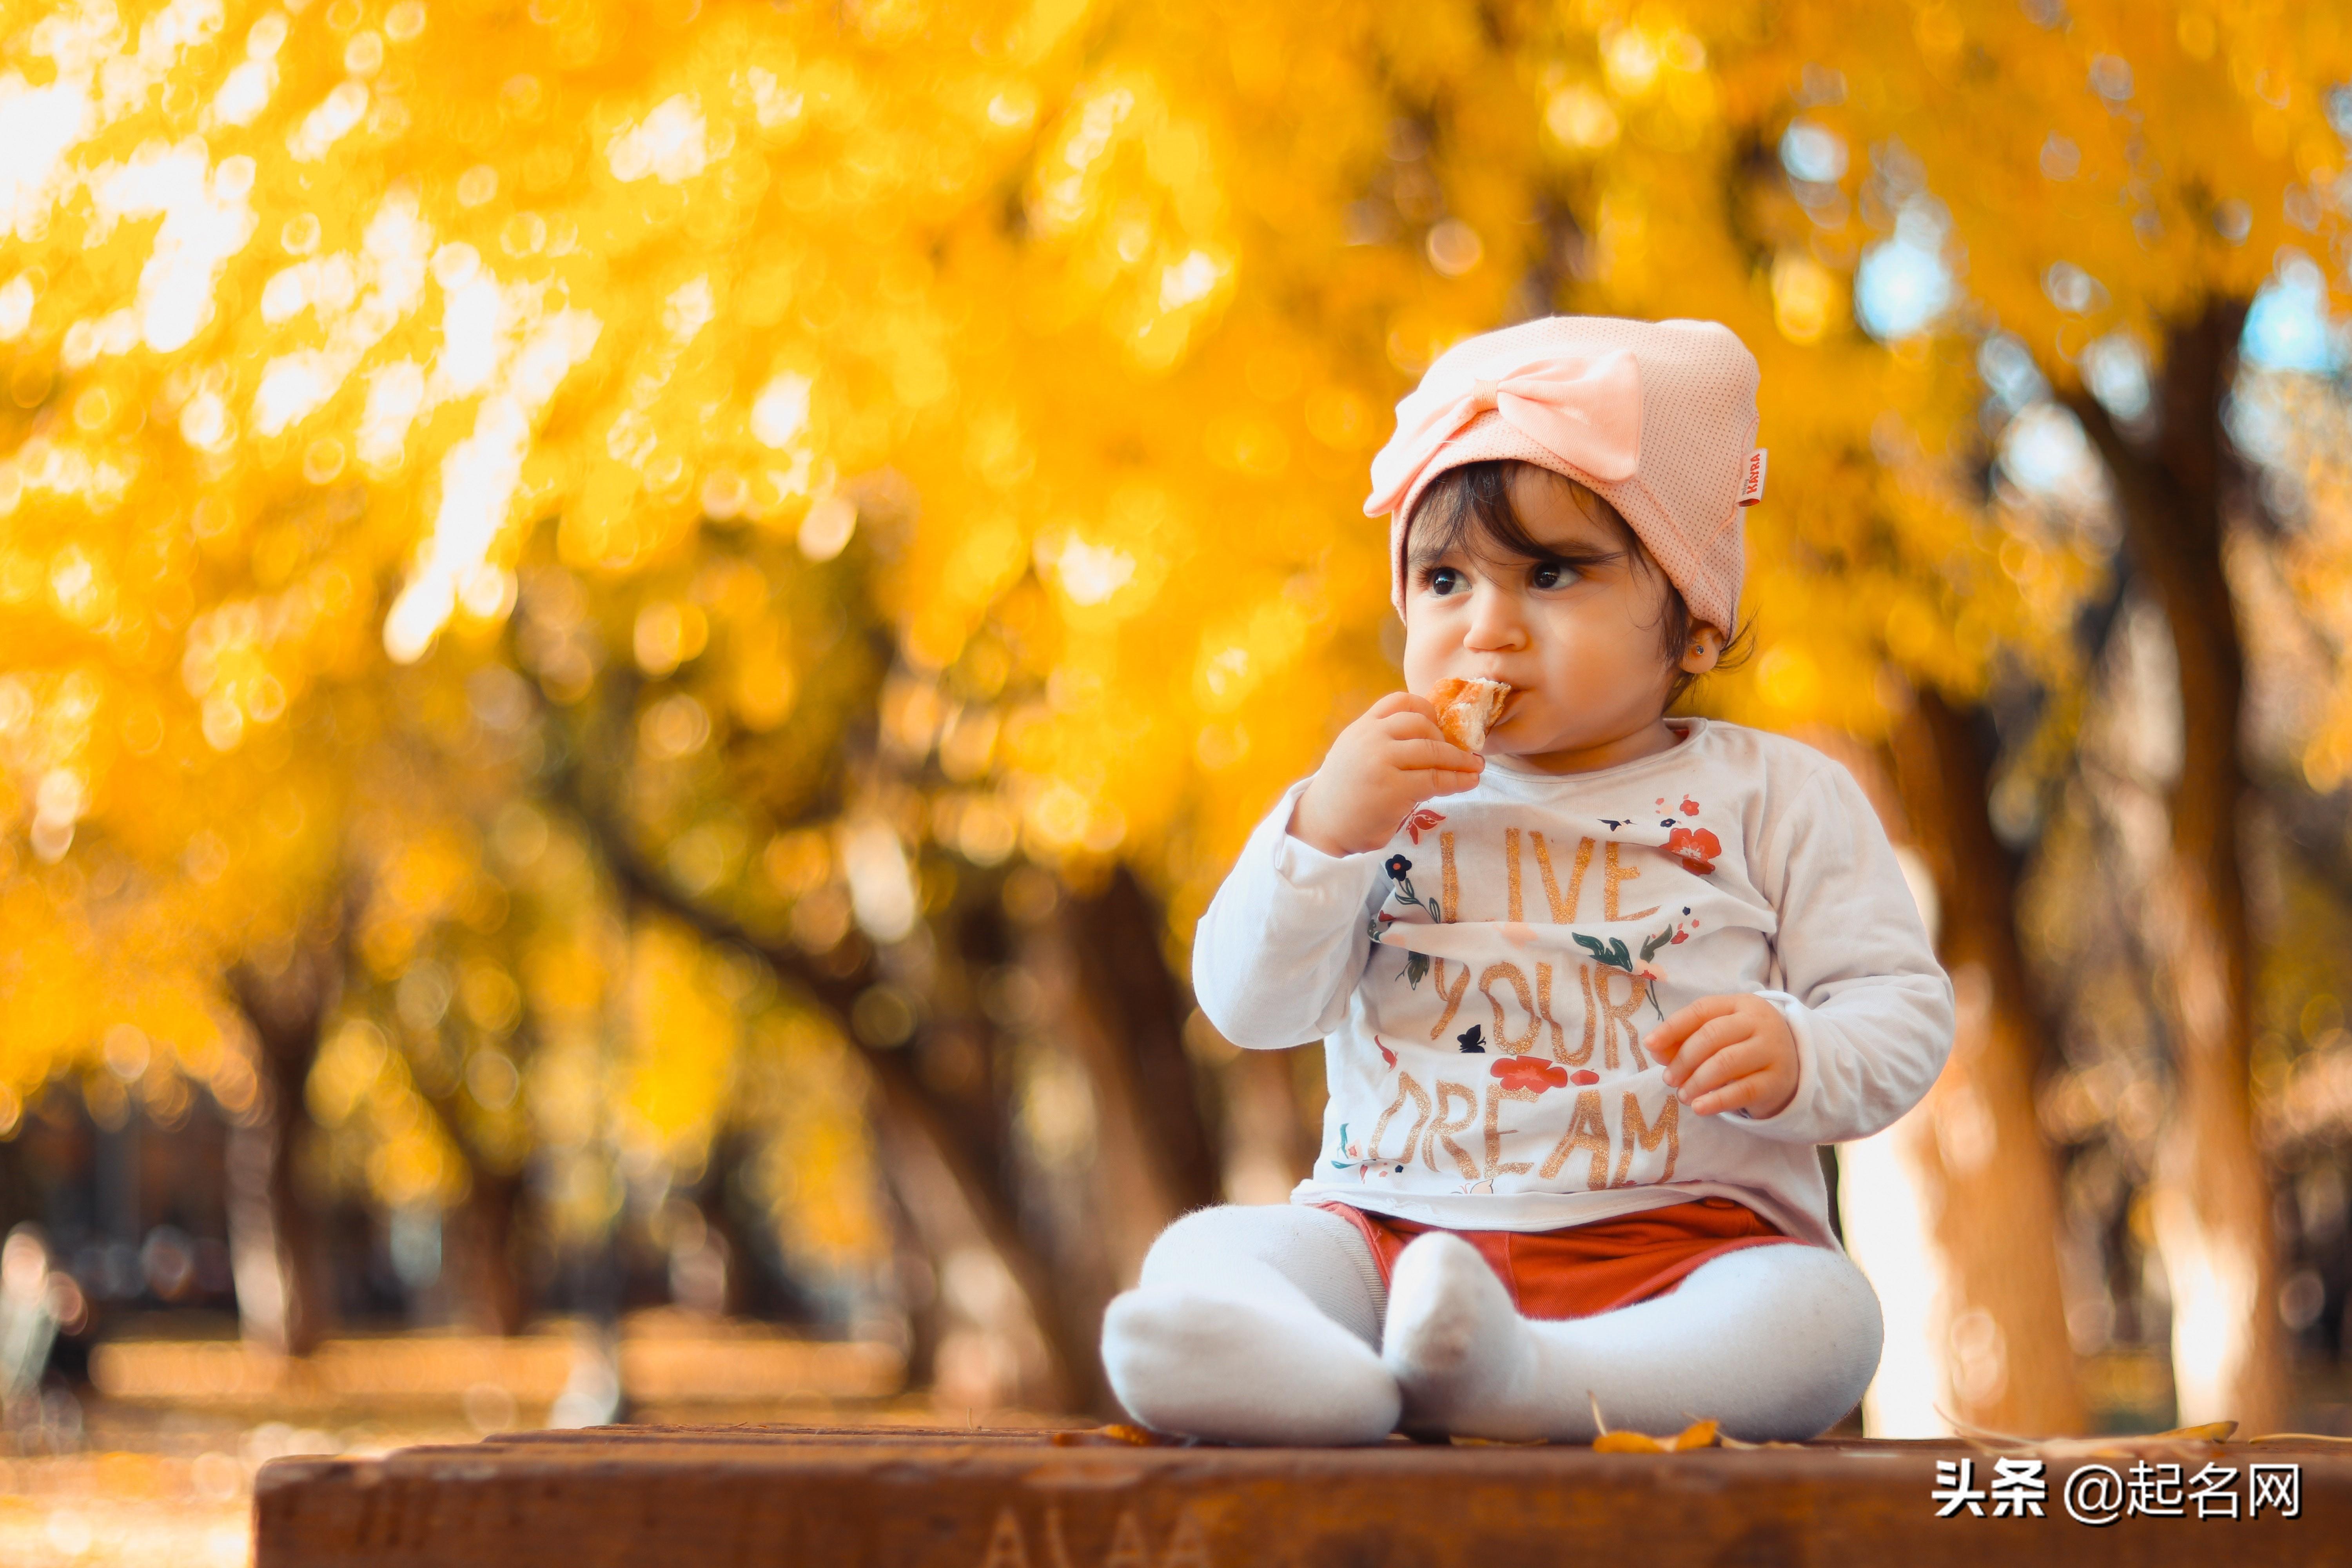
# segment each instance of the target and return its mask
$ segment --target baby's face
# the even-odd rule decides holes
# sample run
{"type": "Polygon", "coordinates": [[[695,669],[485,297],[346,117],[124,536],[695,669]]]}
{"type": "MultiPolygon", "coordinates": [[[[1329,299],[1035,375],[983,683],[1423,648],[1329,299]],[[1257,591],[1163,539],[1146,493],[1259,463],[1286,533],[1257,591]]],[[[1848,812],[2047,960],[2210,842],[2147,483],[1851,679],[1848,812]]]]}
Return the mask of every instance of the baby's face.
{"type": "MultiPolygon", "coordinates": [[[[1550,552],[1541,560],[1505,554],[1473,531],[1459,545],[1433,559],[1412,559],[1406,597],[1404,673],[1409,690],[1427,698],[1441,679],[1482,677],[1507,682],[1513,689],[1482,751],[1565,772],[1588,764],[1580,761],[1659,722],[1678,668],[1662,647],[1668,588],[1662,573],[1640,560],[1631,535],[1604,516],[1587,515],[1571,487],[1549,470],[1517,464],[1510,479],[1510,500],[1528,534],[1550,552]]],[[[1702,668],[1690,655],[1682,667],[1702,668]]]]}

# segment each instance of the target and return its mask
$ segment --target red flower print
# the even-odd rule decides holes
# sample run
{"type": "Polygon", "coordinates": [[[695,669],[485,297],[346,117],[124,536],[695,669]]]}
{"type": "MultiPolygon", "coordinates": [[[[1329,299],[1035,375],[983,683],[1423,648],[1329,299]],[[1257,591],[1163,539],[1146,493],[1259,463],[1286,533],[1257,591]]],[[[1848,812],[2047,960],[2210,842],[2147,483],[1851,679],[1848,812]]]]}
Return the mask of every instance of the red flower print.
{"type": "Polygon", "coordinates": [[[1390,1048],[1375,1035],[1375,1042],[1386,1065],[1391,1068],[1396,1066],[1397,1060],[1395,1053],[1390,1048]]]}
{"type": "Polygon", "coordinates": [[[1712,831],[1703,828],[1696,830],[1677,826],[1671,832],[1664,847],[1666,852],[1679,859],[1686,869],[1697,875],[1710,875],[1714,869],[1714,858],[1722,852],[1721,842],[1712,831]]]}
{"type": "Polygon", "coordinates": [[[1589,1069],[1580,1069],[1570,1075],[1570,1079],[1572,1083],[1581,1086],[1593,1084],[1599,1082],[1599,1074],[1589,1069]]]}
{"type": "Polygon", "coordinates": [[[1496,1060],[1490,1068],[1490,1075],[1501,1080],[1507,1089],[1533,1091],[1538,1094],[1550,1088],[1565,1087],[1570,1080],[1567,1069],[1540,1058],[1530,1056],[1515,1056],[1496,1060]]]}
{"type": "Polygon", "coordinates": [[[1407,814],[1400,825],[1399,831],[1406,833],[1416,847],[1420,843],[1422,834],[1446,820],[1443,815],[1426,807],[1417,807],[1407,814]]]}
{"type": "Polygon", "coordinates": [[[1696,815],[1701,808],[1696,802],[1686,795],[1680,803],[1680,808],[1683,815],[1686,816],[1696,815]]]}

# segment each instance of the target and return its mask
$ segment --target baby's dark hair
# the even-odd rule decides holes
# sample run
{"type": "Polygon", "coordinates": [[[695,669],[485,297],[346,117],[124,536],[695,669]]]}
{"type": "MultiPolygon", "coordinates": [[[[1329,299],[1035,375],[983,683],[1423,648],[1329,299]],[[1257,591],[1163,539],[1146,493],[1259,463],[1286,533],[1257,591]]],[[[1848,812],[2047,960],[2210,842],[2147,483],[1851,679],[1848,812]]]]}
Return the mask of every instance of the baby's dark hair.
{"type": "MultiPolygon", "coordinates": [[[[1449,468],[1429,483],[1414,505],[1406,531],[1407,574],[1474,539],[1512,556],[1575,566],[1529,533],[1510,500],[1509,484],[1514,469],[1538,467],[1517,459],[1489,459],[1449,468]]],[[[1570,489],[1580,510],[1617,534],[1640,571],[1661,581],[1665,591],[1658,626],[1660,654],[1675,673],[1666,701],[1671,709],[1700,678],[1678,666],[1696,625],[1682,591],[1670,581],[1620,510],[1588,487],[1563,475],[1555,475],[1570,489]]],[[[1743,628],[1729,636],[1716,668],[1725,668],[1744,659],[1749,637],[1743,628]]]]}

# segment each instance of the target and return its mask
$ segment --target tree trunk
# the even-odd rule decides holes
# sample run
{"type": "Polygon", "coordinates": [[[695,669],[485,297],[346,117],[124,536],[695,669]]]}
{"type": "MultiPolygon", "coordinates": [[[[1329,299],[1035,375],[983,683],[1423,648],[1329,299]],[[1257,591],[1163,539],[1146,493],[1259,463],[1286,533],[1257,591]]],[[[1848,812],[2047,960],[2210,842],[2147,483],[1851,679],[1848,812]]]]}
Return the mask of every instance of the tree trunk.
{"type": "Polygon", "coordinates": [[[1069,1345],[1069,1386],[1083,1406],[1108,1415],[1118,1413],[1097,1353],[1102,1315],[1115,1292],[1135,1282],[1145,1253],[1164,1227],[1183,1213],[1218,1201],[1220,1184],[1214,1150],[1181,1036],[1190,996],[1170,973],[1160,946],[1159,912],[1130,870],[1115,865],[1099,886],[1085,891],[1064,889],[1051,914],[1029,926],[1023,958],[1041,994],[1040,1031],[1082,1069],[1094,1104],[1093,1152],[1085,1167],[1064,1179],[1076,1201],[1038,1207],[1064,1210],[1049,1241],[1060,1317],[1069,1345]]]}
{"type": "Polygon", "coordinates": [[[1932,692],[1921,692],[1898,725],[1888,756],[1832,733],[1806,737],[1847,765],[1925,888],[1922,910],[1956,989],[1954,1050],[1927,1097],[1885,1131],[1839,1150],[1838,1196],[1844,1242],[1880,1295],[1887,1333],[1880,1366],[1863,1405],[1871,1436],[1912,1438],[1949,1435],[1954,1419],[2004,1431],[2040,1435],[2080,1430],[2084,1419],[2059,1287],[2057,1189],[2032,1100],[2040,1034],[2014,928],[2014,865],[1989,827],[1987,751],[1969,721],[1932,692]]]}
{"type": "MultiPolygon", "coordinates": [[[[876,1088],[877,1130],[890,1158],[893,1191],[931,1255],[945,1298],[996,1300],[1005,1293],[992,1285],[964,1290],[982,1272],[1019,1295],[1023,1311],[983,1314],[1003,1323],[1024,1316],[1029,1329],[1009,1333],[1027,1398],[1115,1413],[1097,1350],[1102,1309],[1166,1222],[1218,1196],[1217,1159],[1181,1040],[1190,999],[1165,965],[1157,911],[1129,869],[1116,866],[1099,890],[1058,898],[1045,929],[1026,933],[1027,967],[1048,994],[1043,1027],[1085,1068],[1099,1121],[1097,1171],[1090,1173],[1086,1235],[1032,1236],[1052,1207],[1024,1191],[991,1071],[971,1074],[958,1065],[991,1033],[980,1018],[958,1014],[972,988],[935,972],[929,988],[944,1006],[906,1043],[864,1040],[852,1024],[857,997],[895,976],[855,935],[848,949],[819,960],[746,929],[733,915],[683,894],[635,848],[623,822],[575,766],[558,776],[555,791],[583,822],[616,879],[634,900],[677,918],[706,938],[752,951],[830,1015],[845,1037],[859,1046],[876,1088]],[[1033,1332],[1043,1350],[1030,1359],[1024,1335],[1033,1332]],[[982,1268],[973,1248],[994,1254],[982,1268]]],[[[968,970],[1013,956],[964,952],[969,941],[932,953],[934,962],[968,970]]],[[[961,1352],[947,1335],[938,1348],[943,1375],[961,1352]]]]}
{"type": "Polygon", "coordinates": [[[1938,954],[1954,980],[1958,1015],[1952,1057],[1920,1111],[1929,1136],[1915,1141],[1915,1169],[1932,1195],[1934,1243],[1943,1255],[1942,1326],[1950,1413],[1969,1424],[2036,1436],[2081,1431],[2085,1416],[2065,1321],[2059,1262],[2060,1204],[2055,1173],[2036,1115],[2034,1087],[2044,1055],[2041,1018],[2015,931],[2016,863],[1988,821],[1992,748],[1975,714],[1955,710],[1933,690],[1922,690],[1892,738],[1895,770],[1915,848],[1932,873],[1938,899],[1938,954]]]}
{"type": "MultiPolygon", "coordinates": [[[[1284,1204],[1298,1181],[1312,1171],[1319,1142],[1319,1130],[1309,1130],[1296,1084],[1295,1051],[1243,1050],[1226,1046],[1231,1054],[1219,1073],[1224,1152],[1223,1195],[1227,1202],[1244,1204],[1284,1204]]],[[[1301,1046],[1294,1050],[1314,1050],[1319,1063],[1320,1047],[1301,1046]]],[[[1196,1026],[1210,1027],[1202,1016],[1196,1026]]]]}
{"type": "Polygon", "coordinates": [[[2154,1171],[2152,1220],[2173,1300],[2172,1345],[2179,1417],[2185,1422],[2233,1418],[2255,1429],[2274,1429],[2287,1412],[2283,1346],[2273,1305],[2276,1285],[2270,1184],[2253,1136],[2249,1071],[2251,943],[2240,861],[2239,816],[2246,784],[2240,747],[2244,659],[2223,562],[2224,507],[2243,482],[2221,424],[2246,307],[2218,300],[2169,332],[2158,391],[2159,434],[2148,447],[2133,445],[2095,401],[2078,392],[2069,399],[2112,473],[2134,566],[2161,604],[2178,658],[2184,748],[2181,773],[2169,795],[2170,861],[2148,886],[2138,918],[2155,963],[2154,993],[2173,1040],[2175,1087],[2154,1171]]]}
{"type": "Polygon", "coordinates": [[[504,1336],[520,1333],[530,1308],[514,1257],[516,1222],[525,1185],[521,1173],[491,1170],[476,1162],[469,1169],[469,1189],[465,1199],[447,1218],[448,1270],[461,1323],[477,1331],[504,1336]]]}
{"type": "Polygon", "coordinates": [[[894,1190],[929,1252],[942,1289],[952,1291],[957,1254],[977,1246],[992,1254],[1044,1348],[1041,1372],[1023,1371],[1024,1397],[1057,1407],[1076,1396],[1086,1404],[1090,1369],[1098,1383],[1098,1361],[1090,1327],[1066,1311],[1052,1269],[1024,1235],[1006,1160],[977,1137],[965,1106],[927,1085],[918,1067],[925,1049],[920,1037],[909,1046],[878,1047],[861,1039],[850,1022],[855,999],[881,977],[870,952],[837,969],[747,929],[725,911],[710,909],[676,889],[638,854],[614,823],[576,795],[571,802],[617,881],[635,902],[677,919],[707,939],[759,954],[780,980],[796,988],[827,1014],[844,1038],[858,1047],[876,1090],[875,1117],[894,1190]]]}
{"type": "Polygon", "coordinates": [[[877,1066],[875,1127],[886,1177],[931,1267],[939,1297],[975,1326],[977,1340],[951,1327],[945,1312],[934,1319],[939,1337],[929,1348],[935,1397],[943,1404],[1006,1405],[1049,1412],[1090,1405],[1097,1399],[1097,1359],[1081,1325],[1071,1322],[1055,1279],[1019,1231],[995,1184],[972,1168],[911,1075],[877,1066]]]}
{"type": "Polygon", "coordinates": [[[446,1093],[419,1090],[438,1119],[444,1134],[463,1153],[467,1168],[467,1192],[462,1202],[444,1215],[445,1278],[449,1281],[457,1321],[474,1331],[506,1336],[520,1333],[531,1308],[515,1254],[519,1215],[528,1186],[522,1172],[491,1164],[467,1139],[458,1099],[463,1091],[452,1085],[446,1093]]]}
{"type": "Polygon", "coordinates": [[[1132,1281],[1146,1249],[1165,1226],[1185,1212],[1217,1202],[1221,1185],[1216,1156],[1181,1036],[1191,1000],[1168,968],[1160,945],[1159,911],[1128,867],[1115,866],[1100,889],[1063,898],[1053,931],[1054,955],[1043,967],[1062,972],[1067,993],[1058,1021],[1096,1088],[1103,1132],[1097,1158],[1112,1268],[1122,1286],[1132,1281]]]}
{"type": "Polygon", "coordinates": [[[241,964],[228,975],[228,985],[254,1034],[259,1088],[251,1122],[233,1129],[228,1145],[228,1212],[233,1274],[242,1331],[248,1342],[276,1353],[300,1355],[316,1348],[326,1329],[331,1295],[322,1237],[297,1184],[295,1157],[307,1121],[304,1093],[322,1027],[340,993],[342,952],[332,938],[311,932],[279,954],[241,964]]]}

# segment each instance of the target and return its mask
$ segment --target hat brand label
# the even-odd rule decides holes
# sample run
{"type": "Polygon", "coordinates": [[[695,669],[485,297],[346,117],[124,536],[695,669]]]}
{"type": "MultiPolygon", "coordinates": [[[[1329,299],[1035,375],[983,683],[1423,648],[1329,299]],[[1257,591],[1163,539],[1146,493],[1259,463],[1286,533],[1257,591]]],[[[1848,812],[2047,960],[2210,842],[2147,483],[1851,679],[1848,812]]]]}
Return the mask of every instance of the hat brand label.
{"type": "Polygon", "coordinates": [[[1763,499],[1765,483],[1768,452],[1764,449],[1754,449],[1747,460],[1743,487],[1739,495],[1738,504],[1744,507],[1758,504],[1763,499]]]}

